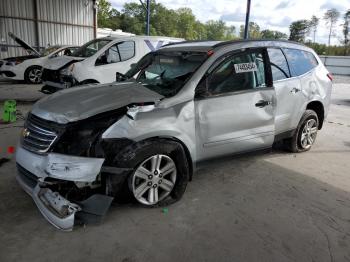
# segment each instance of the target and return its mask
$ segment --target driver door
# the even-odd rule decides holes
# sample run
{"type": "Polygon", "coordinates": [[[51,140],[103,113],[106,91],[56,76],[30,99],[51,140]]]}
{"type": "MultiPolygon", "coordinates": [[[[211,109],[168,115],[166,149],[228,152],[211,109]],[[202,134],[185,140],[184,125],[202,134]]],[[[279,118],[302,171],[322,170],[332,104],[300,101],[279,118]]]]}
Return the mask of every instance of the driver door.
{"type": "Polygon", "coordinates": [[[199,160],[226,154],[241,152],[270,147],[274,140],[275,131],[274,120],[276,104],[275,97],[275,91],[272,85],[270,70],[267,66],[267,54],[265,49],[253,49],[253,50],[237,52],[219,60],[222,61],[212,67],[197,87],[195,100],[196,120],[196,127],[197,151],[199,160]]]}

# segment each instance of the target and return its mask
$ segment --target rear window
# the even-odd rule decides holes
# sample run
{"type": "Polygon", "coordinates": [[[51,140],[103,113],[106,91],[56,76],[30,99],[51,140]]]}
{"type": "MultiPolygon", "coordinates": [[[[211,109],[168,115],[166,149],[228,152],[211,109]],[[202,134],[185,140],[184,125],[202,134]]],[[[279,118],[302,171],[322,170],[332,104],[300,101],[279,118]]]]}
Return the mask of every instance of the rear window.
{"type": "Polygon", "coordinates": [[[292,76],[298,76],[306,73],[310,71],[315,67],[319,64],[318,63],[316,59],[312,53],[306,51],[294,49],[290,49],[286,48],[287,49],[283,49],[287,57],[289,64],[292,76]]]}

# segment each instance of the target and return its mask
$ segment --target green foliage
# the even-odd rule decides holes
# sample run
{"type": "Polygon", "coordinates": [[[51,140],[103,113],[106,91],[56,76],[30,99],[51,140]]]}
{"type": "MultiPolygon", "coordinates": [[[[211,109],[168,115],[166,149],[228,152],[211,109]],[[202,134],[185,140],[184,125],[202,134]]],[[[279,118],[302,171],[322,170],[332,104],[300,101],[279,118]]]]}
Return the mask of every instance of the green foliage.
{"type": "Polygon", "coordinates": [[[336,10],[338,9],[333,8],[328,10],[327,10],[323,18],[326,22],[326,23],[329,28],[329,34],[328,41],[328,45],[330,45],[331,36],[335,35],[334,34],[334,27],[336,24],[340,15],[339,11],[336,10]]]}
{"type": "Polygon", "coordinates": [[[261,32],[261,38],[266,39],[281,39],[285,40],[289,38],[288,37],[287,34],[277,31],[273,30],[271,30],[267,29],[262,31],[261,32]]]}
{"type": "MultiPolygon", "coordinates": [[[[237,38],[235,35],[235,26],[227,26],[223,21],[219,20],[216,21],[212,20],[205,23],[202,23],[196,19],[190,8],[180,8],[176,10],[166,8],[165,6],[153,0],[151,2],[150,27],[150,35],[160,35],[178,37],[188,40],[229,40],[237,38]]],[[[121,12],[119,12],[110,6],[112,5],[106,0],[100,0],[98,8],[98,27],[104,28],[119,29],[139,35],[145,35],[145,18],[146,12],[143,6],[139,3],[135,2],[129,3],[125,3],[121,12]]]]}
{"type": "Polygon", "coordinates": [[[350,9],[348,9],[346,13],[344,15],[344,24],[342,25],[343,27],[343,31],[342,29],[344,37],[344,38],[343,42],[345,46],[348,46],[350,43],[349,37],[350,29],[349,30],[350,24],[350,9]]]}
{"type": "MultiPolygon", "coordinates": [[[[222,20],[210,20],[205,23],[198,21],[190,8],[169,9],[154,0],[151,0],[150,31],[150,35],[160,35],[178,37],[188,40],[228,40],[237,39],[235,26],[227,26],[222,20]]],[[[103,28],[119,29],[139,35],[145,34],[145,28],[146,12],[144,7],[138,2],[125,3],[121,12],[113,8],[107,0],[99,0],[98,11],[98,27],[103,28]]],[[[344,22],[342,25],[344,39],[341,42],[346,46],[327,46],[323,44],[308,42],[306,44],[314,49],[318,54],[337,55],[349,55],[350,51],[350,38],[349,34],[350,18],[350,8],[344,15],[344,22]]],[[[291,23],[289,40],[301,42],[305,42],[305,37],[310,33],[313,37],[313,42],[315,42],[315,36],[320,19],[313,15],[310,20],[298,20],[291,23]]],[[[287,35],[281,32],[267,29],[261,31],[259,25],[254,22],[249,22],[249,38],[254,39],[262,38],[265,39],[288,39],[287,35]]],[[[336,9],[330,9],[325,13],[324,17],[330,29],[329,36],[329,42],[333,32],[334,26],[340,15],[336,9]]],[[[244,24],[239,27],[239,35],[242,39],[244,35],[244,24]]]]}
{"type": "MultiPolygon", "coordinates": [[[[249,26],[248,35],[250,39],[256,39],[261,38],[260,26],[256,23],[254,22],[249,22],[249,26]]],[[[244,25],[241,25],[240,28],[240,33],[239,33],[241,38],[244,38],[244,29],[245,29],[244,25]]]]}
{"type": "Polygon", "coordinates": [[[344,46],[328,46],[325,44],[314,43],[310,42],[306,42],[305,44],[315,50],[315,52],[319,55],[330,55],[337,56],[344,55],[348,55],[350,54],[346,47],[344,46]]]}
{"type": "Polygon", "coordinates": [[[310,32],[310,24],[308,20],[298,20],[296,21],[291,23],[290,27],[289,25],[290,33],[289,40],[300,42],[304,42],[305,40],[306,35],[310,32]]]}

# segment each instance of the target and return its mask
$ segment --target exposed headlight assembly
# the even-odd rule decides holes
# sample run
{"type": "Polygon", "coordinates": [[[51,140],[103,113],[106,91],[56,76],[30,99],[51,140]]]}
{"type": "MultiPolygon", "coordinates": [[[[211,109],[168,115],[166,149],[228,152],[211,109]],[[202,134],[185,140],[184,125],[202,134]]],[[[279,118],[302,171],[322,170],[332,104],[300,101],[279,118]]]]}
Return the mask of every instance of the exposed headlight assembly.
{"type": "Polygon", "coordinates": [[[74,65],[74,63],[68,66],[69,67],[63,68],[61,71],[60,69],[60,74],[70,76],[72,75],[72,72],[74,68],[75,63],[74,65]]]}

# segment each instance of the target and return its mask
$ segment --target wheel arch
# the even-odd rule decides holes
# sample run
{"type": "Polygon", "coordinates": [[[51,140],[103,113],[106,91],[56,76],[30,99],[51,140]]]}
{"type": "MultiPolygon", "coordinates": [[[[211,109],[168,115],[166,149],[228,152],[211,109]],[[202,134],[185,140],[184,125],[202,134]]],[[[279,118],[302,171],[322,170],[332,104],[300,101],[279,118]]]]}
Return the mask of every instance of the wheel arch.
{"type": "Polygon", "coordinates": [[[315,111],[316,115],[317,114],[319,121],[318,129],[321,130],[323,125],[324,120],[324,116],[325,112],[324,111],[324,107],[322,103],[323,102],[317,101],[312,101],[307,104],[306,109],[309,109],[315,111]]]}

